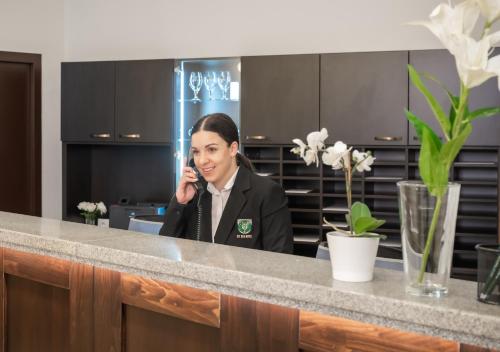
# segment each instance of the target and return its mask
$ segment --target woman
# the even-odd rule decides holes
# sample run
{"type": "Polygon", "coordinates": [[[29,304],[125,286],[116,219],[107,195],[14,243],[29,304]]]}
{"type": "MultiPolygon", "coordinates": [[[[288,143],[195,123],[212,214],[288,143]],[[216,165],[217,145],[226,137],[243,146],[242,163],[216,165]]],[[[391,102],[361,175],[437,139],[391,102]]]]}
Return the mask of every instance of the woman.
{"type": "Polygon", "coordinates": [[[164,225],[160,231],[161,235],[193,239],[242,247],[289,253],[293,252],[293,239],[290,216],[285,195],[280,185],[266,178],[256,175],[249,160],[238,152],[239,138],[237,127],[229,116],[220,113],[203,116],[192,129],[191,148],[195,167],[185,167],[175,195],[167,208],[164,225]],[[200,177],[195,173],[199,171],[200,177]]]}

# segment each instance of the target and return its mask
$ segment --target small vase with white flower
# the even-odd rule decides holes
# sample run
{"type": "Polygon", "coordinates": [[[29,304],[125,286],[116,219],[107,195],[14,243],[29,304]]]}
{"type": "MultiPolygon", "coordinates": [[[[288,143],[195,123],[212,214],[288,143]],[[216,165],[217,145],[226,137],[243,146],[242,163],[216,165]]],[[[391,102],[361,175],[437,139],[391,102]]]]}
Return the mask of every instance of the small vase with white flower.
{"type": "Polygon", "coordinates": [[[359,282],[370,281],[373,277],[373,271],[379,240],[385,236],[372,232],[385,223],[385,221],[373,217],[367,205],[358,201],[352,203],[352,179],[355,172],[361,173],[370,170],[375,159],[369,151],[361,152],[350,147],[340,141],[329,147],[325,147],[325,141],[328,136],[328,131],[324,128],[320,131],[309,133],[306,139],[307,144],[298,138],[292,141],[299,146],[292,148],[291,152],[303,158],[307,165],[315,164],[319,167],[319,157],[320,153],[323,164],[330,166],[334,170],[340,170],[344,171],[347,203],[347,212],[345,216],[348,230],[342,229],[323,218],[324,223],[335,230],[327,233],[328,244],[332,266],[333,278],[342,281],[359,282]]]}
{"type": "Polygon", "coordinates": [[[80,215],[84,216],[85,224],[96,225],[97,218],[102,216],[107,213],[107,208],[103,202],[93,203],[95,202],[80,202],[77,207],[81,211],[80,215]]]}

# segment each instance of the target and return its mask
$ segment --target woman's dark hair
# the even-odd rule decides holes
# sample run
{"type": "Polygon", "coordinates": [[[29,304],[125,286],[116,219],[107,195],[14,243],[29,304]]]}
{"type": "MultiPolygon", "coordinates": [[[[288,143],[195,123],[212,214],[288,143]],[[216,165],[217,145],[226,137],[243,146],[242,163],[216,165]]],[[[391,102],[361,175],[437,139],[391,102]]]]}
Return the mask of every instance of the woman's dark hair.
{"type": "MultiPolygon", "coordinates": [[[[227,115],[223,113],[214,113],[203,116],[196,122],[191,131],[191,135],[200,131],[205,131],[217,133],[228,145],[228,146],[235,142],[239,143],[239,135],[237,127],[233,120],[227,115]]],[[[242,165],[254,172],[254,168],[250,160],[245,156],[238,152],[236,158],[238,165],[242,165]]]]}

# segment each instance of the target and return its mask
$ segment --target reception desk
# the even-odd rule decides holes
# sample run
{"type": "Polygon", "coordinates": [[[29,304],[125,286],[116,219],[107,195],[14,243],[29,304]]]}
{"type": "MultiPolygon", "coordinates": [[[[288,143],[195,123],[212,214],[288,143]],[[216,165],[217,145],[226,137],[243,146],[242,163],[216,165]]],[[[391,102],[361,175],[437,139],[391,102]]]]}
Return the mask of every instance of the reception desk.
{"type": "Polygon", "coordinates": [[[0,344],[2,351],[277,351],[486,351],[500,348],[500,307],[481,304],[475,300],[476,283],[452,280],[448,297],[441,299],[419,298],[405,295],[402,272],[377,269],[373,282],[354,284],[332,280],[328,262],[307,258],[157,236],[0,212],[0,249],[2,277],[0,295],[0,344]]]}

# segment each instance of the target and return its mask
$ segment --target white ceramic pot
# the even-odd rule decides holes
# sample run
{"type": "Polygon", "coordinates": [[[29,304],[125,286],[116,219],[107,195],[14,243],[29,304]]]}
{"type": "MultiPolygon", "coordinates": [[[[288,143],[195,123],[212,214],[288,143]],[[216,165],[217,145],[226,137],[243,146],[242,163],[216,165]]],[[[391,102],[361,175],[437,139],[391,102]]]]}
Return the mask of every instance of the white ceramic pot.
{"type": "Polygon", "coordinates": [[[327,233],[327,237],[332,269],[333,278],[336,280],[352,282],[364,282],[372,280],[374,267],[379,241],[378,237],[373,238],[367,237],[355,237],[347,236],[341,233],[333,231],[327,233]]]}

